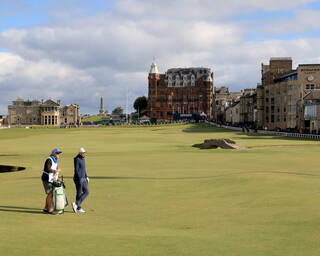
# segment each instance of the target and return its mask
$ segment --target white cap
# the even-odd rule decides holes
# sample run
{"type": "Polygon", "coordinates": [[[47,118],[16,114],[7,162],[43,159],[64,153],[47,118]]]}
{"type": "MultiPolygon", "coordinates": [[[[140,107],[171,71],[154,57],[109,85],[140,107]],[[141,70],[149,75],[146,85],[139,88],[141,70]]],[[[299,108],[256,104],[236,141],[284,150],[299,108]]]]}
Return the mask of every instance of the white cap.
{"type": "Polygon", "coordinates": [[[85,149],[81,147],[79,150],[79,153],[86,153],[85,149]]]}

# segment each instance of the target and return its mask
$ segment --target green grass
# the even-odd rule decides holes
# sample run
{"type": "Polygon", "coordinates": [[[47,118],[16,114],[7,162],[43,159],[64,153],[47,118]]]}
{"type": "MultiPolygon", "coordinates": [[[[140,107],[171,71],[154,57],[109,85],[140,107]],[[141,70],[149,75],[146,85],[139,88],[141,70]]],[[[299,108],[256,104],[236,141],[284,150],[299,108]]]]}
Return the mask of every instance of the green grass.
{"type": "Polygon", "coordinates": [[[91,116],[85,116],[81,118],[81,121],[84,122],[98,122],[102,121],[103,117],[104,118],[106,117],[95,115],[91,116]]]}
{"type": "Polygon", "coordinates": [[[316,141],[297,140],[289,138],[244,134],[203,125],[172,126],[135,128],[118,127],[94,129],[12,129],[0,130],[0,164],[27,166],[26,172],[0,173],[0,255],[44,255],[48,256],[95,255],[149,255],[245,255],[277,255],[282,256],[319,255],[320,219],[320,180],[319,167],[320,143],[316,141]],[[45,196],[40,179],[43,163],[52,148],[57,147],[63,151],[60,166],[66,179],[67,193],[70,202],[74,201],[75,189],[71,178],[73,174],[73,158],[81,145],[87,150],[87,170],[90,178],[90,194],[82,207],[88,211],[83,215],[73,215],[70,205],[64,215],[52,216],[41,214],[45,196]],[[249,149],[240,151],[218,149],[214,150],[199,150],[190,146],[210,138],[230,138],[249,149]]]}

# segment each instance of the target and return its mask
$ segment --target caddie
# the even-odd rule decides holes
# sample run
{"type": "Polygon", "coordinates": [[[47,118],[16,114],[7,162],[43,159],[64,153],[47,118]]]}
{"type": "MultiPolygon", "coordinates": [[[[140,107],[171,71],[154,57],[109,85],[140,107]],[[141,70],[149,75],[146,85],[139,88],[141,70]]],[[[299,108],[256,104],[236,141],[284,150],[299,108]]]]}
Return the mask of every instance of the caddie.
{"type": "Polygon", "coordinates": [[[62,170],[58,168],[58,160],[62,151],[61,151],[56,148],[54,149],[53,149],[50,155],[46,160],[44,166],[43,172],[41,177],[43,184],[45,192],[47,195],[45,205],[43,212],[55,215],[57,214],[54,210],[52,206],[53,198],[53,185],[52,183],[58,179],[58,175],[61,171],[62,170]]]}

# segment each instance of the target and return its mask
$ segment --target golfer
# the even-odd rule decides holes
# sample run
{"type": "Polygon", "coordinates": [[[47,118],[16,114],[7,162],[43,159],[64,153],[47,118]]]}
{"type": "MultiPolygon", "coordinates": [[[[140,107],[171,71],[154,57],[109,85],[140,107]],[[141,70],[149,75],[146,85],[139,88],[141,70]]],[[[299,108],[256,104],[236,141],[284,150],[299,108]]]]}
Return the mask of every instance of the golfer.
{"type": "Polygon", "coordinates": [[[81,208],[81,204],[84,200],[89,194],[89,189],[88,187],[89,179],[87,176],[85,164],[85,156],[86,152],[84,148],[80,148],[79,151],[78,155],[74,158],[74,177],[73,177],[77,192],[76,195],[76,202],[72,202],[73,211],[76,213],[86,213],[84,212],[86,211],[81,208]]]}
{"type": "Polygon", "coordinates": [[[58,160],[62,151],[61,151],[56,148],[52,150],[51,154],[46,160],[44,166],[43,172],[41,177],[43,184],[45,192],[47,195],[44,209],[43,210],[44,213],[47,213],[55,215],[57,214],[54,210],[52,206],[53,196],[53,186],[52,182],[56,180],[57,180],[59,172],[61,171],[58,167],[58,160]]]}

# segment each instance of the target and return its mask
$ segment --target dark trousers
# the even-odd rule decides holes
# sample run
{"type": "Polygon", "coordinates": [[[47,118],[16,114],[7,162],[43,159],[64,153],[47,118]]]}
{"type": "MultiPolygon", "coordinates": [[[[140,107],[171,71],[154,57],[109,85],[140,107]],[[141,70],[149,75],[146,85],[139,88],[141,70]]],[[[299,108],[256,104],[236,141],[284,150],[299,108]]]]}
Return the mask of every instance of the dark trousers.
{"type": "Polygon", "coordinates": [[[78,180],[74,180],[77,192],[76,195],[76,204],[80,209],[81,205],[81,204],[84,200],[89,194],[88,182],[85,178],[84,179],[78,180]]]}

